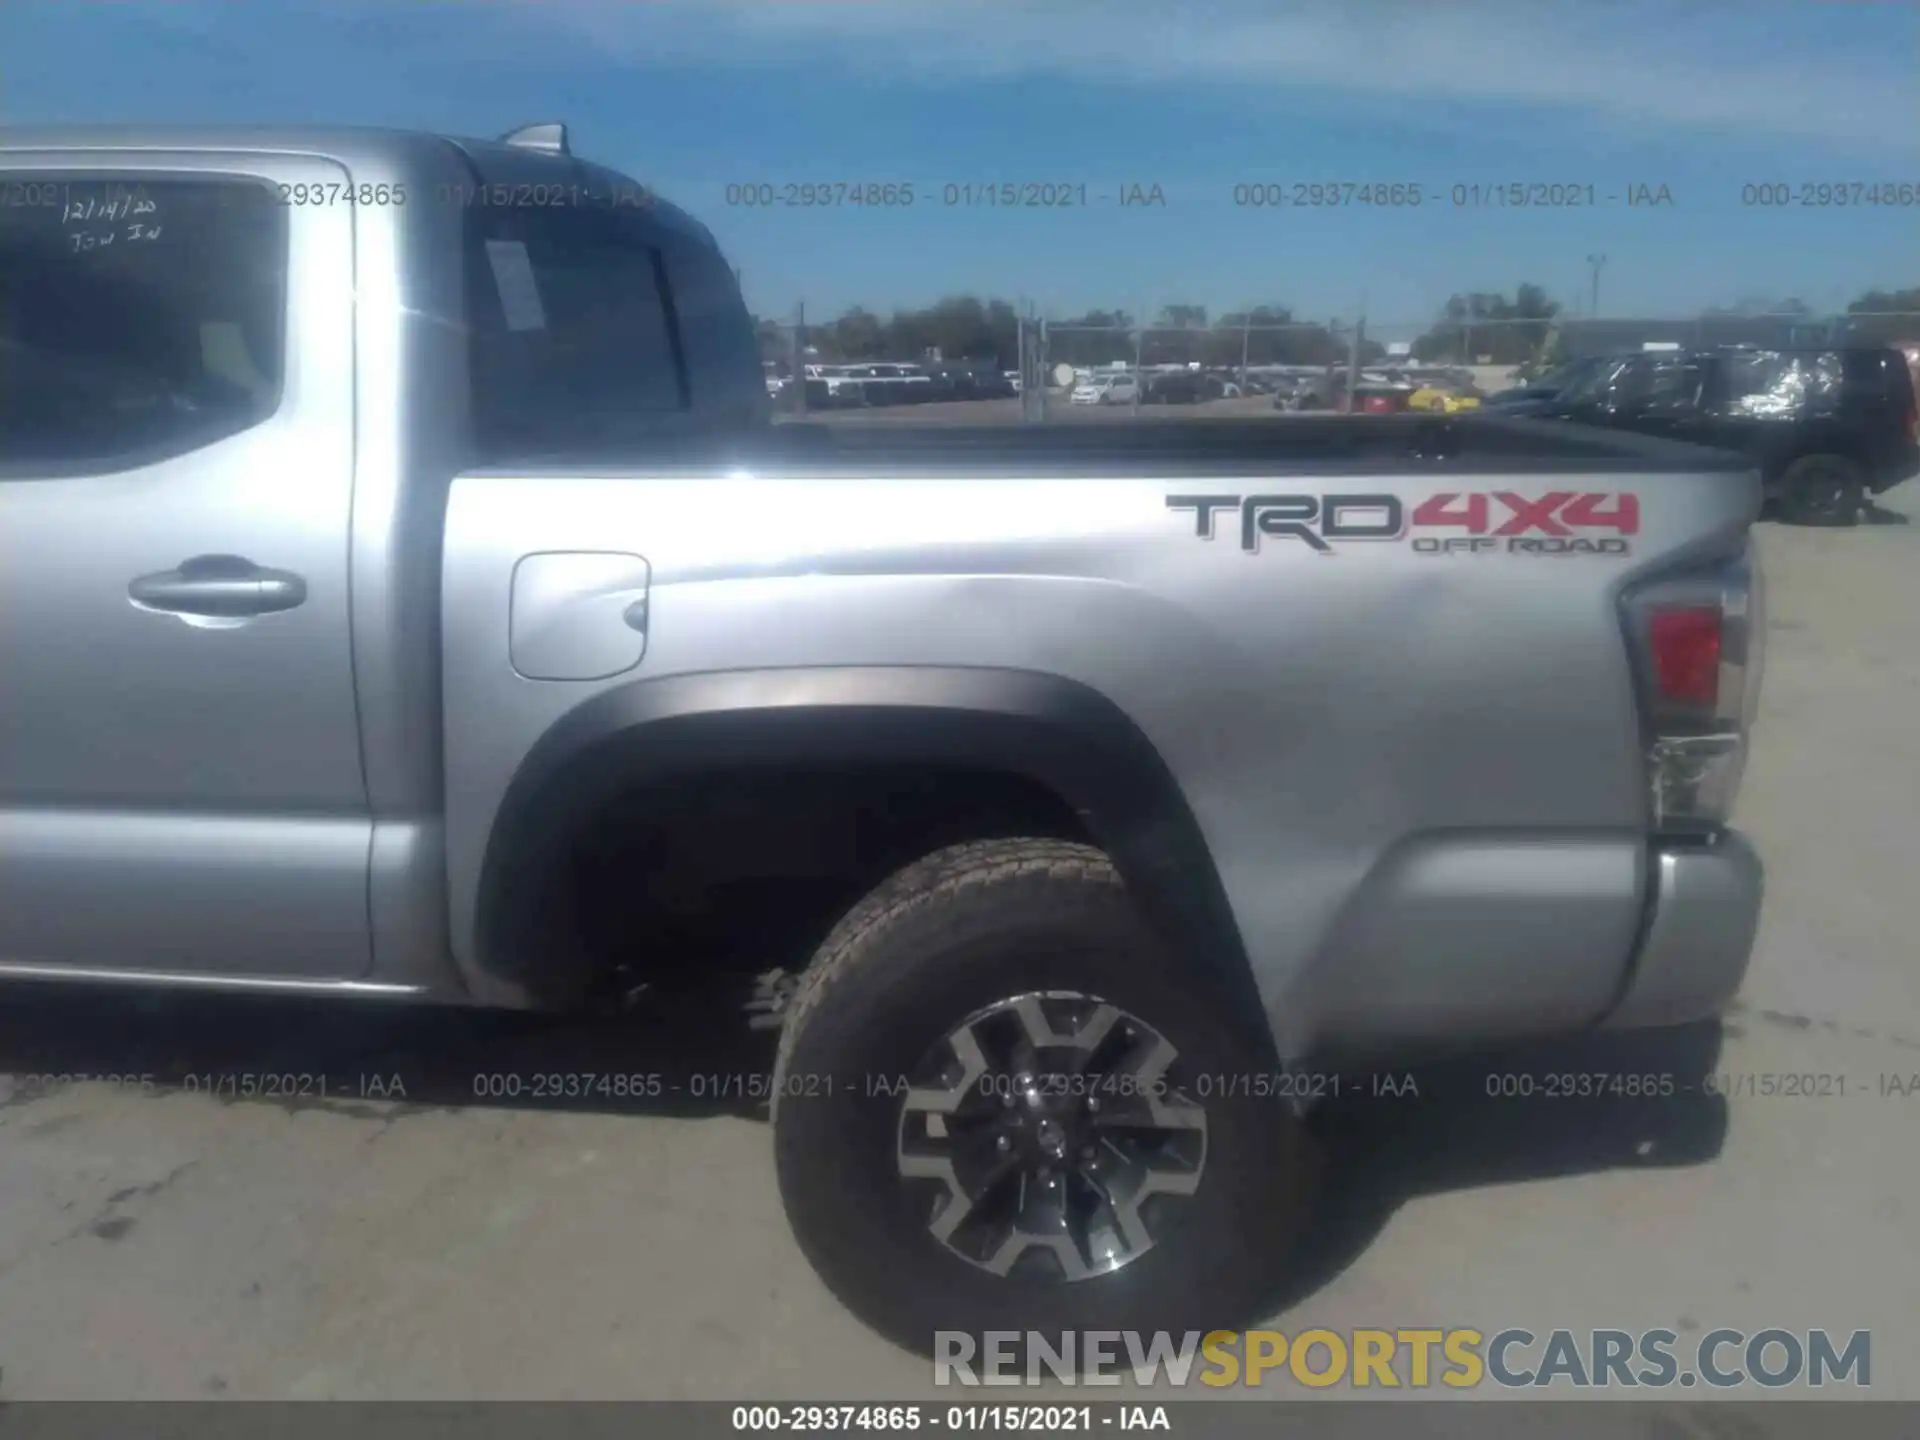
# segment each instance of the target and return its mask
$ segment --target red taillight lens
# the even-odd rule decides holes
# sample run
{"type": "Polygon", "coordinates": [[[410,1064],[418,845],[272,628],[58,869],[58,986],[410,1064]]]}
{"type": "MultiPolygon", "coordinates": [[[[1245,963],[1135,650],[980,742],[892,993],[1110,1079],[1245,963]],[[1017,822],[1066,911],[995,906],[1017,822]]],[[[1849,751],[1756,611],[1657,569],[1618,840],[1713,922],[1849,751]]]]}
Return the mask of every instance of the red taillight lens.
{"type": "Polygon", "coordinates": [[[1689,608],[1655,609],[1648,617],[1648,637],[1655,683],[1663,700],[1710,710],[1717,704],[1722,653],[1722,612],[1717,608],[1689,608]]]}
{"type": "Polygon", "coordinates": [[[1635,588],[1624,598],[1631,645],[1640,672],[1653,828],[1662,833],[1701,833],[1726,824],[1744,772],[1748,729],[1757,699],[1765,636],[1764,589],[1751,542],[1741,554],[1665,575],[1635,588]]]}

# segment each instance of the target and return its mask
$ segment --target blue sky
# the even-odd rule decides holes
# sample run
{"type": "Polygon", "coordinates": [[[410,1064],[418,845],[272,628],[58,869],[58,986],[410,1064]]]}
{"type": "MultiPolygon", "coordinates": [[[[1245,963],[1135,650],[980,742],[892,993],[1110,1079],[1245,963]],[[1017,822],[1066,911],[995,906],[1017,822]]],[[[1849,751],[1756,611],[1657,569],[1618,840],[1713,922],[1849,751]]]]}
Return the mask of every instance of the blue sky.
{"type": "Polygon", "coordinates": [[[1911,0],[1142,0],[132,0],[0,0],[0,123],[96,121],[309,122],[397,125],[487,135],[531,119],[566,119],[578,152],[617,166],[681,202],[714,227],[761,313],[917,304],[960,291],[1029,299],[1055,317],[1093,307],[1153,312],[1166,304],[1286,304],[1304,318],[1367,312],[1376,335],[1419,328],[1452,292],[1539,283],[1568,305],[1586,304],[1589,254],[1603,252],[1602,314],[1692,313],[1707,305],[1796,296],[1818,309],[1840,308],[1865,288],[1920,285],[1920,208],[1762,210],[1741,205],[1744,183],[1920,182],[1920,7],[1911,0]],[[1236,183],[1417,183],[1429,198],[1419,209],[1260,210],[1234,205],[1236,183]],[[751,209],[728,204],[728,184],[886,181],[917,186],[912,208],[751,209]],[[1452,207],[1450,187],[1516,180],[1594,186],[1595,208],[1527,212],[1452,207]],[[1086,185],[1088,208],[1037,212],[945,206],[943,186],[991,181],[1086,185]],[[1166,205],[1140,210],[1098,198],[1158,184],[1166,205]],[[1628,208],[1623,196],[1632,185],[1668,186],[1671,206],[1628,208]]]}

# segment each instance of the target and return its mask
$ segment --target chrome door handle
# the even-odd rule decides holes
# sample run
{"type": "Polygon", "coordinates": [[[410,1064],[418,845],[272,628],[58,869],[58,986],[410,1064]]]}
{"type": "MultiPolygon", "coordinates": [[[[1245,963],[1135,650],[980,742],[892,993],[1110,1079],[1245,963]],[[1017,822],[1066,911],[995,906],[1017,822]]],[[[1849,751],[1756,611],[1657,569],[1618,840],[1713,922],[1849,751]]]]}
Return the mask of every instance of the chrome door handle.
{"type": "Polygon", "coordinates": [[[305,579],[290,572],[262,567],[242,557],[230,555],[202,555],[183,562],[177,569],[141,576],[128,585],[129,598],[139,608],[184,616],[237,619],[289,610],[303,603],[308,596],[305,579]]]}

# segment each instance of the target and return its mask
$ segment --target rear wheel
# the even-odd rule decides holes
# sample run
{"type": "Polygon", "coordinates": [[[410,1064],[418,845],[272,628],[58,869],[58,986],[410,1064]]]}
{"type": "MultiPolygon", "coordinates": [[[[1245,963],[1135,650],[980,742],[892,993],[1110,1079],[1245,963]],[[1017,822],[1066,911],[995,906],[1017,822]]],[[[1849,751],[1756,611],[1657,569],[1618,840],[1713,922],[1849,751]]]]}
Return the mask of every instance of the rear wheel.
{"type": "Polygon", "coordinates": [[[1788,518],[1802,524],[1836,526],[1858,525],[1865,503],[1865,479],[1858,464],[1844,456],[1825,454],[1802,457],[1789,466],[1781,477],[1782,507],[1788,518]]]}
{"type": "Polygon", "coordinates": [[[1106,857],[1082,845],[1028,839],[962,844],[906,868],[856,907],[829,937],[804,979],[783,1036],[774,1084],[775,1155],[782,1194],[800,1245],[829,1287],[861,1318],[896,1342],[927,1353],[937,1330],[1211,1329],[1255,1319],[1274,1296],[1309,1209],[1319,1165],[1301,1119],[1263,1085],[1232,1081],[1271,1070],[1264,1046],[1172,956],[1139,915],[1106,857]]]}

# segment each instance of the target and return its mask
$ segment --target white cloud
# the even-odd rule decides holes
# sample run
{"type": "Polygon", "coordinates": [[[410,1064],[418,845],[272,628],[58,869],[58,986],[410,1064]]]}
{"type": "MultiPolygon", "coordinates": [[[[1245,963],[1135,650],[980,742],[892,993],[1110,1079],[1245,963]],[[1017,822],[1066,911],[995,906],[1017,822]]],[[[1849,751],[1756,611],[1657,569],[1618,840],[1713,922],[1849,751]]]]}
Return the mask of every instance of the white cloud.
{"type": "Polygon", "coordinates": [[[737,66],[837,63],[876,74],[952,80],[1048,75],[1089,81],[1203,84],[1424,103],[1519,105],[1617,123],[1899,148],[1920,144],[1920,83],[1915,80],[1916,11],[1898,3],[1870,8],[1904,12],[1910,44],[1868,49],[1866,28],[1848,31],[1868,6],[1645,0],[1319,0],[1289,5],[1280,0],[629,0],[526,0],[544,25],[569,24],[606,54],[640,63],[665,59],[737,66]],[[1810,9],[1823,16],[1821,44],[1811,47],[1775,30],[1783,18],[1805,20],[1810,9]]]}

